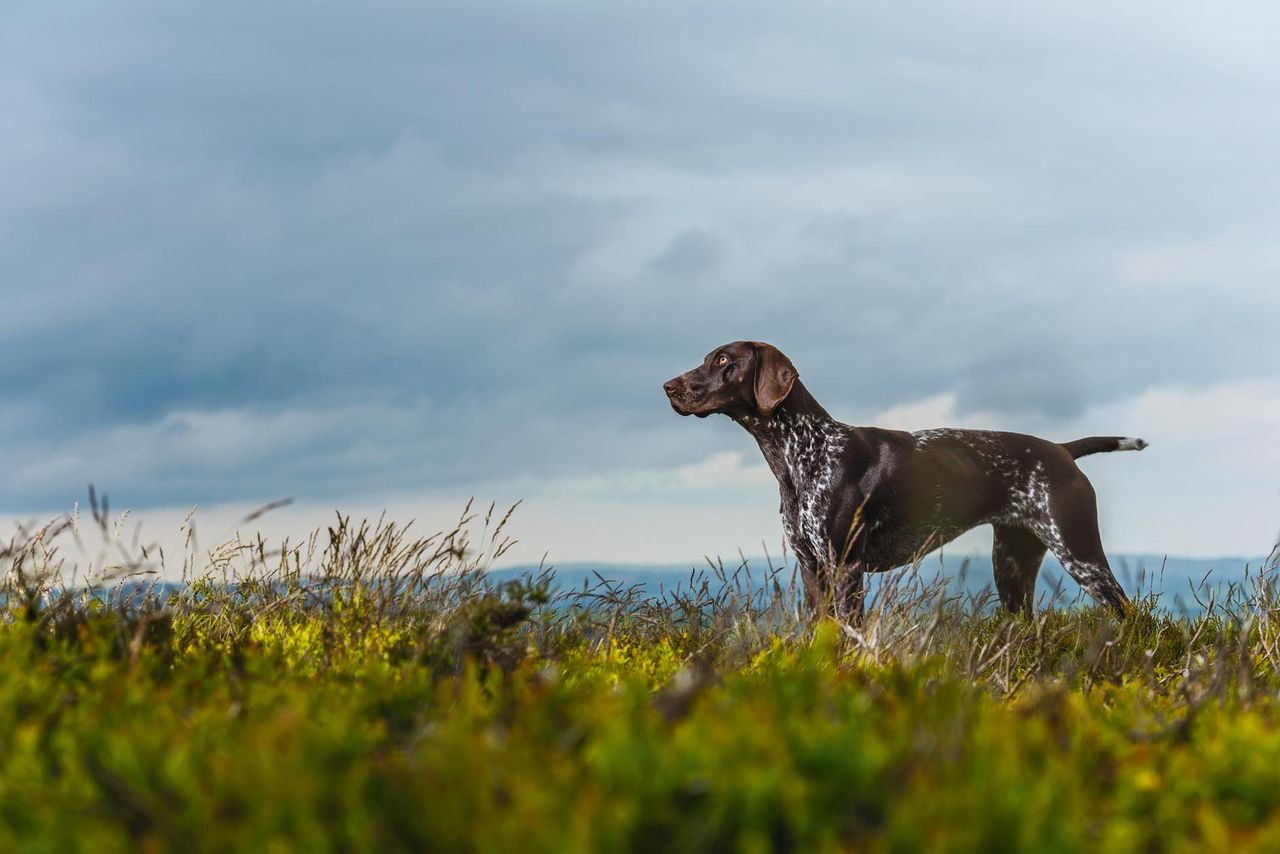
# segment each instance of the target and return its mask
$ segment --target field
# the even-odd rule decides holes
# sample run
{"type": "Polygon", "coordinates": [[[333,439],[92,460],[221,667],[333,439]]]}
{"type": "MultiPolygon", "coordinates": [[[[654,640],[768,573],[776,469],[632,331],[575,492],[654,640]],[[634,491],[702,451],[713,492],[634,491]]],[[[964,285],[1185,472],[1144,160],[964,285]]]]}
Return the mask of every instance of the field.
{"type": "Polygon", "coordinates": [[[186,566],[183,588],[147,587],[127,559],[101,565],[91,586],[68,583],[64,527],[29,532],[0,550],[9,588],[0,640],[0,847],[4,850],[819,850],[1280,850],[1280,604],[1265,573],[1190,617],[1171,617],[1148,595],[1120,622],[1087,605],[1063,603],[1017,618],[911,577],[880,595],[858,627],[804,614],[787,570],[713,567],[687,587],[656,599],[603,583],[584,590],[556,591],[548,573],[498,585],[483,571],[505,548],[500,517],[489,512],[451,532],[421,538],[397,524],[345,520],[301,544],[231,543],[186,566]]]}

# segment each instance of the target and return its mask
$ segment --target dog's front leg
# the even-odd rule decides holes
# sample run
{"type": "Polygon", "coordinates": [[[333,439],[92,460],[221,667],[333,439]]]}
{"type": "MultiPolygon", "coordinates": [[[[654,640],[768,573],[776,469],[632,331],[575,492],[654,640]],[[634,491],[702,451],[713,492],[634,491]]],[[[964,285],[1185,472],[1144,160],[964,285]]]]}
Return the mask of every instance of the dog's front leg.
{"type": "Polygon", "coordinates": [[[807,606],[811,614],[817,616],[822,616],[830,611],[825,581],[818,571],[816,566],[813,562],[797,557],[797,565],[803,586],[807,606]]]}
{"type": "Polygon", "coordinates": [[[863,621],[865,605],[865,596],[864,573],[859,565],[844,565],[836,570],[834,587],[835,611],[837,618],[852,625],[860,625],[863,621]]]}

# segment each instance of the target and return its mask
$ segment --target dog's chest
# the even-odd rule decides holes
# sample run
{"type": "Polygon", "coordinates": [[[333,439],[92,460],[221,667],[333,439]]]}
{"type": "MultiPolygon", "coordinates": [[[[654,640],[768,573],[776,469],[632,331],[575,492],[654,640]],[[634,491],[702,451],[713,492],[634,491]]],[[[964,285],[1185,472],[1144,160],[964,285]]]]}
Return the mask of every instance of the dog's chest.
{"type": "Polygon", "coordinates": [[[811,560],[838,559],[841,544],[832,542],[828,527],[831,505],[840,469],[840,458],[845,447],[845,437],[831,426],[802,420],[781,431],[780,438],[787,478],[780,480],[784,531],[794,552],[811,560]]]}

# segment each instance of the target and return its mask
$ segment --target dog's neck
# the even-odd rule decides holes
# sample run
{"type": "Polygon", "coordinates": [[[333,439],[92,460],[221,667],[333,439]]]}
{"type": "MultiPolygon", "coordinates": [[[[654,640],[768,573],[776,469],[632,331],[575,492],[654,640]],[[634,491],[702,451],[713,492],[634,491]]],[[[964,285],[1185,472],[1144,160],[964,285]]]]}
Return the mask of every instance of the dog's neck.
{"type": "Polygon", "coordinates": [[[771,469],[783,490],[795,495],[802,495],[814,490],[830,490],[835,457],[843,450],[852,428],[833,419],[797,379],[786,399],[769,415],[749,414],[734,417],[757,441],[771,469]]]}

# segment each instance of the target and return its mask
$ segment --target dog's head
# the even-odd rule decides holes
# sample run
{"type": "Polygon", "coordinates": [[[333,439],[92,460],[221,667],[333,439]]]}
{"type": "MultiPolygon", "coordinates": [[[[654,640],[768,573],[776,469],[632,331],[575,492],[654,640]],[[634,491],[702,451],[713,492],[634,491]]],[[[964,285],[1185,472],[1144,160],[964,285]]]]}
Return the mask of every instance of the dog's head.
{"type": "Polygon", "coordinates": [[[761,342],[738,341],[717,348],[708,354],[701,365],[665,383],[663,387],[674,410],[681,415],[695,415],[702,417],[713,414],[770,416],[790,393],[798,375],[791,361],[774,346],[761,342]]]}

